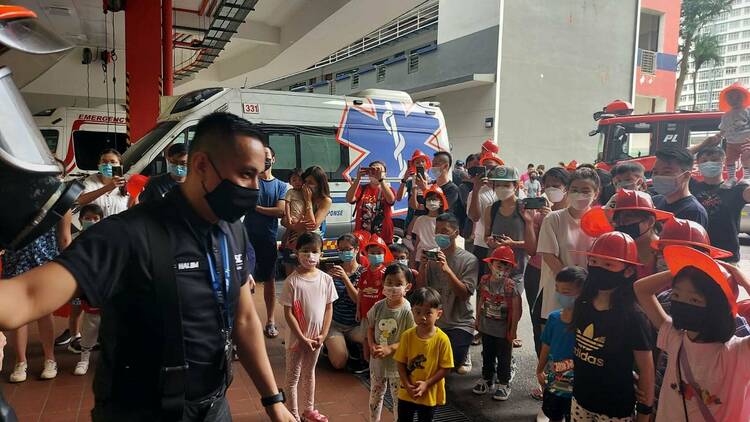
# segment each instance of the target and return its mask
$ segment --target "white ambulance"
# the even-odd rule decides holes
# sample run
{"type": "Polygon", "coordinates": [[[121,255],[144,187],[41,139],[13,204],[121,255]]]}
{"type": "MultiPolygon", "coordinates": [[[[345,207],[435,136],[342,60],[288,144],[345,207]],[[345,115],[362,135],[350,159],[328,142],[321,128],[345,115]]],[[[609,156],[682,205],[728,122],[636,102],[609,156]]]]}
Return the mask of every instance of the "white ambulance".
{"type": "MultiPolygon", "coordinates": [[[[164,171],[165,163],[163,152],[171,143],[191,142],[197,122],[204,116],[215,111],[224,111],[241,116],[262,128],[268,135],[270,144],[276,152],[275,176],[286,182],[293,169],[305,169],[314,165],[322,167],[328,175],[333,204],[327,219],[326,237],[330,239],[353,229],[353,206],[346,202],[345,195],[358,168],[378,159],[387,164],[387,175],[395,191],[407,168],[407,162],[417,148],[430,155],[439,150],[450,150],[444,119],[437,103],[414,102],[407,93],[395,91],[363,91],[360,97],[353,97],[248,89],[210,88],[162,99],[162,113],[156,126],[125,153],[123,164],[128,175],[141,174],[150,176],[164,171]]],[[[407,208],[406,199],[394,205],[394,218],[397,228],[402,227],[407,208]]]]}
{"type": "Polygon", "coordinates": [[[86,175],[97,171],[100,152],[109,148],[114,148],[122,153],[127,149],[126,120],[126,113],[124,107],[120,105],[109,105],[109,111],[106,105],[98,108],[87,108],[65,107],[45,110],[35,114],[34,119],[53,155],[65,164],[66,174],[73,177],[86,175]]]}

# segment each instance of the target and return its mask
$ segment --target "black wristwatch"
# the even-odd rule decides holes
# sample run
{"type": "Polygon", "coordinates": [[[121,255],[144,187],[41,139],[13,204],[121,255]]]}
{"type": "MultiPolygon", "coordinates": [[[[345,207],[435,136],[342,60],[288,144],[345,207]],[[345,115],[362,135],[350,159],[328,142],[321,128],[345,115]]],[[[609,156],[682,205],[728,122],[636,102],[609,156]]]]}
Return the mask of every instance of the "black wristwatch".
{"type": "Polygon", "coordinates": [[[282,389],[279,389],[279,392],[277,394],[270,396],[261,398],[261,402],[264,407],[268,407],[278,403],[285,403],[286,400],[285,395],[282,389]]]}
{"type": "Polygon", "coordinates": [[[648,415],[652,414],[653,410],[653,406],[648,406],[642,403],[638,402],[636,404],[636,412],[639,414],[648,415]]]}
{"type": "Polygon", "coordinates": [[[382,178],[377,181],[380,183],[382,183],[384,179],[383,180],[382,178]]]}

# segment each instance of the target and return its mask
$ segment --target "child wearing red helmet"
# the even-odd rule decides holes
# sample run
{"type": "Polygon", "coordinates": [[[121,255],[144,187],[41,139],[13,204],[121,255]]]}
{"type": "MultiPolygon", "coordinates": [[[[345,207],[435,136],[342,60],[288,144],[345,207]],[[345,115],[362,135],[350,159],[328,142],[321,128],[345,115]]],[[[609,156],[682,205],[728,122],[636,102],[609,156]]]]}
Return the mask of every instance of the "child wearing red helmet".
{"type": "Polygon", "coordinates": [[[476,328],[482,336],[482,354],[483,360],[482,377],[475,385],[472,391],[481,395],[493,390],[493,400],[506,401],[511,393],[510,384],[511,373],[512,341],[517,337],[517,327],[521,314],[521,303],[522,281],[511,277],[511,273],[516,264],[516,259],[512,248],[505,246],[499,246],[493,252],[491,256],[484,259],[490,271],[480,279],[476,304],[476,328]],[[493,382],[497,375],[498,385],[493,382]]]}
{"type": "Polygon", "coordinates": [[[720,100],[719,104],[720,110],[724,112],[719,127],[720,131],[718,138],[723,137],[727,142],[726,150],[727,154],[726,160],[729,179],[725,182],[728,187],[732,187],[736,182],[736,162],[741,159],[744,180],[750,181],[750,152],[745,152],[746,141],[750,136],[750,99],[750,92],[738,82],[725,88],[720,94],[720,100]]]}
{"type": "Polygon", "coordinates": [[[652,410],[654,390],[654,367],[651,349],[651,331],[649,323],[636,304],[632,286],[636,278],[636,267],[640,265],[636,245],[629,235],[619,232],[610,232],[597,237],[589,251],[575,251],[588,256],[588,276],[582,292],[575,304],[572,323],[576,334],[574,354],[575,378],[571,411],[573,420],[591,421],[602,420],[620,422],[631,421],[634,408],[638,411],[637,422],[648,421],[652,410]],[[632,370],[635,366],[639,372],[638,389],[645,396],[637,404],[632,370]]]}
{"type": "Polygon", "coordinates": [[[729,278],[737,280],[747,289],[748,281],[740,270],[728,264],[720,264],[708,255],[688,246],[671,245],[664,248],[664,257],[669,270],[640,280],[634,285],[638,300],[651,321],[658,330],[657,347],[670,355],[663,386],[660,392],[656,421],[745,421],[750,419],[750,403],[747,399],[750,382],[750,366],[747,362],[750,338],[735,337],[735,321],[737,307],[729,278]],[[656,300],[656,293],[671,284],[671,318],[656,300]]]}

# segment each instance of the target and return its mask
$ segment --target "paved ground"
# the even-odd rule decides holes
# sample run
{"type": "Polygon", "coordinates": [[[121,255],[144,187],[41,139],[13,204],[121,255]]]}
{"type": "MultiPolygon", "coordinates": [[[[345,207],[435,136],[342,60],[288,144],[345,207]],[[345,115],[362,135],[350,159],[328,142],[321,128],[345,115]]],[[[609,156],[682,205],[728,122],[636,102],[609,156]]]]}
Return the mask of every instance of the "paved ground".
{"type": "MultiPolygon", "coordinates": [[[[28,382],[16,385],[8,384],[7,379],[14,361],[10,348],[6,346],[6,356],[0,378],[0,388],[15,408],[22,422],[38,422],[45,421],[64,422],[89,421],[89,412],[93,404],[91,389],[92,373],[85,377],[76,377],[70,374],[78,357],[66,351],[60,351],[57,356],[60,371],[57,379],[50,381],[40,381],[36,378],[41,369],[41,348],[35,340],[37,330],[32,326],[29,349],[30,369],[28,382]]],[[[473,346],[471,350],[474,366],[471,373],[463,376],[455,374],[449,375],[448,383],[449,403],[466,416],[462,418],[442,418],[437,420],[467,420],[480,422],[501,419],[505,421],[533,421],[540,408],[540,403],[530,398],[529,394],[533,387],[536,362],[527,308],[524,312],[519,332],[525,346],[514,351],[518,367],[510,399],[503,403],[492,400],[490,395],[480,397],[471,393],[471,388],[478,378],[481,370],[481,346],[473,346]]],[[[322,360],[318,367],[317,401],[319,409],[333,421],[367,421],[368,390],[359,379],[344,372],[334,371],[322,360]]],[[[229,392],[230,404],[235,422],[268,420],[260,407],[258,395],[244,370],[236,364],[234,383],[229,392]]],[[[284,361],[282,339],[286,329],[279,309],[277,319],[283,334],[277,339],[266,342],[279,386],[283,385],[284,361]]],[[[750,271],[750,246],[742,246],[742,254],[745,258],[741,263],[743,270],[750,271]]],[[[262,302],[262,285],[254,297],[261,313],[265,314],[262,302]]],[[[393,420],[391,414],[387,413],[382,420],[388,422],[393,420]]],[[[65,321],[59,318],[56,323],[59,328],[65,326],[65,321]]],[[[741,298],[749,297],[743,291],[741,298]]]]}

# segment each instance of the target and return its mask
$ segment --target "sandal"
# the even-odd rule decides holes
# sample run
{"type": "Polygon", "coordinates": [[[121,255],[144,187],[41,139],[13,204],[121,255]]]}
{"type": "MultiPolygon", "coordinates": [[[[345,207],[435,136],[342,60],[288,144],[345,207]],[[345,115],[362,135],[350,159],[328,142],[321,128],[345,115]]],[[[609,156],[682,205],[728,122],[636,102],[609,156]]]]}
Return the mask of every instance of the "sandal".
{"type": "Polygon", "coordinates": [[[328,418],[324,415],[322,415],[318,410],[309,410],[305,412],[302,416],[301,420],[304,422],[328,422],[328,418]]]}
{"type": "Polygon", "coordinates": [[[276,338],[279,334],[279,332],[277,328],[274,323],[267,323],[263,331],[265,336],[269,338],[276,338]]]}
{"type": "Polygon", "coordinates": [[[514,339],[512,343],[513,343],[513,348],[519,348],[523,347],[523,343],[522,340],[517,338],[518,339],[514,339]]]}

